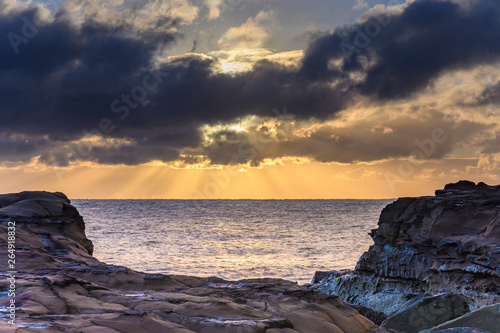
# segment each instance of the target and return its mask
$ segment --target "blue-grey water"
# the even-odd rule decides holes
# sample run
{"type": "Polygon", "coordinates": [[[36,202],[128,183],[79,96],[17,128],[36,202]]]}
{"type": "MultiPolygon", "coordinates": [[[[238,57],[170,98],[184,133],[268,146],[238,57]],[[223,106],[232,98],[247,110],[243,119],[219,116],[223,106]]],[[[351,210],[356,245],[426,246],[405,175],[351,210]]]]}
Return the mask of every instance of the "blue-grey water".
{"type": "Polygon", "coordinates": [[[376,227],[381,210],[393,200],[72,200],[85,220],[87,237],[93,241],[95,249],[94,256],[108,264],[123,265],[140,271],[201,276],[215,276],[232,280],[263,277],[285,278],[302,284],[310,282],[315,271],[350,268],[354,268],[359,257],[373,243],[367,232],[376,227]]]}

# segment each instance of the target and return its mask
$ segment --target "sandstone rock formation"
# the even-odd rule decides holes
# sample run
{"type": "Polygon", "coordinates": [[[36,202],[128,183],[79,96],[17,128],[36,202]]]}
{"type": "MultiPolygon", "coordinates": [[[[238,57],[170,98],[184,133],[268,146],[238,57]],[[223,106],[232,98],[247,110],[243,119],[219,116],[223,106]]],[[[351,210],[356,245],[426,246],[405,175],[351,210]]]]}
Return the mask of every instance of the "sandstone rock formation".
{"type": "Polygon", "coordinates": [[[471,309],[475,309],[500,302],[500,186],[489,186],[483,183],[475,184],[466,180],[453,184],[449,184],[442,190],[436,191],[436,195],[416,198],[401,198],[389,205],[382,211],[377,229],[370,233],[375,243],[360,259],[354,271],[333,272],[313,286],[326,294],[339,295],[342,299],[388,315],[398,310],[404,303],[418,295],[434,295],[445,292],[461,294],[467,298],[471,309]]]}
{"type": "Polygon", "coordinates": [[[80,332],[85,333],[140,332],[163,332],[182,333],[193,332],[272,333],[385,332],[335,296],[328,296],[285,280],[273,279],[244,280],[235,282],[218,279],[143,273],[119,266],[107,265],[92,257],[93,243],[85,237],[83,218],[62,193],[24,192],[0,196],[0,301],[0,332],[80,332]],[[9,222],[15,222],[16,233],[15,290],[16,318],[14,327],[8,323],[10,313],[8,293],[11,283],[7,261],[9,252],[7,238],[9,222]]]}

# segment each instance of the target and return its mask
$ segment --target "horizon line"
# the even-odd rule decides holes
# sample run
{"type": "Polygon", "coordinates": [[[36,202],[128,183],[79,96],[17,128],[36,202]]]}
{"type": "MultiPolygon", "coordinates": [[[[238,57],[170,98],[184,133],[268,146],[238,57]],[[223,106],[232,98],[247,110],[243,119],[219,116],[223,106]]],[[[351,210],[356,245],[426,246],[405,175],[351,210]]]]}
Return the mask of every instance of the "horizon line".
{"type": "Polygon", "coordinates": [[[241,201],[245,200],[264,201],[269,201],[273,200],[277,201],[292,200],[394,200],[399,198],[397,197],[390,198],[200,198],[196,199],[192,198],[68,198],[71,200],[175,200],[190,201],[205,200],[203,201],[212,200],[226,200],[241,201]]]}

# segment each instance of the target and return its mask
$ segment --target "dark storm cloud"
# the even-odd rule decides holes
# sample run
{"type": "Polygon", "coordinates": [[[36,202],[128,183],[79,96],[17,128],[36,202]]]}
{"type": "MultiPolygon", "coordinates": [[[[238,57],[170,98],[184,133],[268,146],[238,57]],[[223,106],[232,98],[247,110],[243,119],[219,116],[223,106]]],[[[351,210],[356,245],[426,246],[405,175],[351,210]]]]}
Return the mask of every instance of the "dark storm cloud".
{"type": "Polygon", "coordinates": [[[304,77],[311,81],[340,79],[345,81],[348,74],[360,72],[366,77],[360,82],[352,82],[350,87],[365,95],[374,95],[381,99],[405,97],[424,88],[445,71],[460,68],[468,68],[478,64],[498,61],[500,57],[500,4],[495,0],[484,0],[463,2],[464,8],[455,2],[434,0],[420,0],[410,3],[401,14],[393,15],[386,13],[375,15],[364,23],[341,28],[331,35],[319,38],[308,48],[301,73],[304,77]],[[336,59],[342,60],[340,67],[329,68],[329,62],[336,59]]]}
{"type": "Polygon", "coordinates": [[[325,117],[341,109],[346,104],[346,95],[342,96],[341,92],[333,90],[326,84],[303,84],[297,77],[295,70],[267,61],[261,61],[256,64],[252,71],[234,76],[223,74],[213,74],[211,69],[213,64],[211,60],[188,59],[166,65],[162,70],[170,73],[170,79],[166,80],[159,88],[154,100],[159,105],[166,106],[165,109],[155,106],[146,109],[155,114],[168,115],[171,121],[193,119],[204,122],[208,122],[228,120],[251,114],[266,116],[273,116],[272,107],[288,104],[293,106],[296,115],[302,117],[325,117]]]}
{"type": "MultiPolygon", "coordinates": [[[[174,43],[179,36],[165,28],[176,27],[176,20],[164,18],[156,23],[163,29],[137,30],[125,21],[119,20],[106,24],[89,19],[78,25],[70,22],[68,14],[61,10],[50,23],[37,18],[38,10],[34,8],[0,14],[0,30],[4,36],[0,41],[0,129],[1,133],[22,134],[32,138],[47,135],[47,141],[29,150],[33,156],[41,155],[41,161],[49,164],[66,165],[73,161],[87,160],[109,164],[136,164],[154,160],[170,161],[179,157],[183,149],[195,149],[202,143],[198,125],[233,120],[247,115],[274,116],[271,108],[287,106],[298,119],[318,118],[325,119],[343,109],[360,94],[381,98],[404,97],[425,87],[443,71],[496,61],[500,53],[500,5],[492,0],[475,1],[467,10],[450,1],[414,1],[400,14],[394,15],[365,46],[357,47],[355,42],[366,24],[343,27],[312,42],[299,69],[267,61],[259,61],[251,71],[236,75],[217,74],[212,71],[214,60],[188,55],[155,68],[155,57],[158,51],[174,43]],[[77,140],[96,131],[106,137],[129,140],[130,144],[103,144],[92,146],[80,154],[77,140]],[[347,59],[341,48],[347,44],[356,46],[356,51],[347,59]],[[29,36],[23,35],[23,28],[28,30],[29,36]]],[[[309,156],[307,144],[285,143],[272,156],[291,153],[309,156]]],[[[335,152],[327,141],[320,140],[324,155],[312,156],[320,161],[333,159],[335,152]]],[[[13,154],[0,145],[0,158],[4,160],[13,154]]],[[[212,160],[225,162],[222,152],[212,160]]]]}
{"type": "Polygon", "coordinates": [[[0,133],[0,151],[2,154],[2,160],[5,162],[29,162],[34,155],[38,155],[41,151],[55,148],[46,138],[40,136],[36,137],[29,137],[22,135],[7,135],[0,133]]]}
{"type": "Polygon", "coordinates": [[[153,160],[176,160],[179,156],[178,151],[168,146],[162,145],[143,145],[134,142],[130,143],[106,146],[96,146],[91,143],[84,142],[73,143],[57,146],[49,150],[44,151],[40,156],[39,161],[48,165],[67,166],[74,162],[90,161],[95,163],[104,164],[116,164],[135,165],[149,162],[153,160]]]}

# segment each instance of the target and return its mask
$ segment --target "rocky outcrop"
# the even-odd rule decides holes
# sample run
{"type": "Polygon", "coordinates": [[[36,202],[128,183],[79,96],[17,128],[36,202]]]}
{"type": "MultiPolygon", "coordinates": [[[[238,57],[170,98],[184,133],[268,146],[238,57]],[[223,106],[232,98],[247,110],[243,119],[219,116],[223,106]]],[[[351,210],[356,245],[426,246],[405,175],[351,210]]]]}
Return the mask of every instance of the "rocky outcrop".
{"type": "Polygon", "coordinates": [[[483,183],[476,184],[468,181],[461,181],[454,184],[449,184],[442,190],[436,191],[436,195],[416,198],[401,198],[389,205],[382,211],[377,229],[370,233],[375,243],[360,258],[354,271],[333,272],[313,286],[326,294],[339,295],[342,299],[388,315],[398,310],[406,302],[419,295],[434,295],[445,292],[460,294],[466,297],[472,310],[478,308],[500,302],[500,186],[489,186],[483,183]]]}
{"type": "Polygon", "coordinates": [[[394,329],[402,333],[413,332],[419,332],[423,330],[431,328],[440,324],[459,317],[469,312],[469,307],[466,299],[462,296],[455,294],[448,293],[439,295],[426,297],[422,296],[418,296],[409,301],[400,309],[388,317],[382,324],[383,327],[394,329]]]}
{"type": "Polygon", "coordinates": [[[92,257],[92,242],[85,237],[83,218],[62,193],[24,192],[0,196],[0,268],[2,276],[0,280],[0,332],[81,332],[85,333],[138,332],[163,332],[182,333],[193,332],[272,333],[385,332],[335,296],[329,296],[285,280],[271,279],[228,281],[215,278],[202,278],[141,273],[124,267],[105,264],[92,257]],[[15,221],[16,235],[15,267],[8,267],[8,231],[15,221]],[[8,321],[14,312],[16,318],[14,327],[8,321]],[[8,297],[14,284],[15,298],[8,297]],[[11,299],[15,299],[15,311],[10,308],[11,299]],[[18,273],[5,273],[14,270],[18,273]]]}

